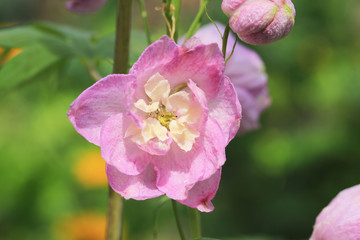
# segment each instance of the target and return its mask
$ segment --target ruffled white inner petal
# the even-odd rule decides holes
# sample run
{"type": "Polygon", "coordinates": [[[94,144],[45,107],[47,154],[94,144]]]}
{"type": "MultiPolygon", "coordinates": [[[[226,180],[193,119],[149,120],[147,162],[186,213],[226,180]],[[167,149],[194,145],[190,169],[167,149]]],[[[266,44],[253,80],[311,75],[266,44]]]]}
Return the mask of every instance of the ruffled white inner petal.
{"type": "Polygon", "coordinates": [[[130,125],[127,130],[124,137],[131,137],[131,140],[138,144],[143,146],[147,145],[150,140],[155,139],[157,140],[159,144],[163,144],[167,146],[165,142],[170,136],[179,147],[186,152],[191,150],[196,138],[200,136],[200,133],[194,128],[190,126],[198,121],[203,113],[202,105],[192,103],[189,93],[185,91],[173,90],[174,91],[178,91],[169,96],[171,91],[169,82],[162,76],[158,73],[156,73],[148,80],[144,86],[144,90],[149,98],[149,105],[144,99],[140,99],[134,103],[135,108],[141,111],[145,118],[142,123],[140,128],[134,124],[130,125]]]}
{"type": "Polygon", "coordinates": [[[169,127],[171,136],[173,139],[182,150],[186,151],[186,152],[191,150],[193,145],[195,142],[195,138],[199,137],[199,132],[189,126],[186,125],[177,121],[173,120],[171,122],[169,127]]]}
{"type": "Polygon", "coordinates": [[[169,96],[170,90],[170,85],[168,81],[161,75],[158,73],[156,73],[148,80],[144,86],[145,91],[148,97],[153,101],[160,101],[165,99],[169,96]]]}

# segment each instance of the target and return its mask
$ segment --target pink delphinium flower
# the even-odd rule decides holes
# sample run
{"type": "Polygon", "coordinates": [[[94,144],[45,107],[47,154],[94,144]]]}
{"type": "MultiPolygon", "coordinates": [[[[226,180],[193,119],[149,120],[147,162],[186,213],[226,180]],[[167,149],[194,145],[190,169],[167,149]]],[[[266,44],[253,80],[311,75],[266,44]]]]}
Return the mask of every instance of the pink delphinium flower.
{"type": "Polygon", "coordinates": [[[328,206],[324,208],[318,216],[315,223],[313,232],[309,240],[360,240],[360,184],[349,188],[342,191],[330,202],[328,206]]]}
{"type": "MultiPolygon", "coordinates": [[[[242,107],[242,116],[239,133],[259,128],[259,118],[262,111],[268,107],[271,101],[268,93],[267,76],[263,62],[256,52],[238,43],[237,43],[235,47],[233,55],[227,63],[225,69],[225,75],[229,77],[235,88],[242,107]]],[[[219,32],[213,24],[209,24],[202,27],[196,32],[195,37],[199,38],[204,44],[217,43],[220,49],[222,48],[222,40],[219,32]]],[[[230,34],[228,39],[227,56],[230,56],[235,39],[235,37],[230,34]]],[[[220,31],[224,32],[225,27],[219,23],[216,23],[220,31]]]]}
{"type": "Polygon", "coordinates": [[[295,22],[295,9],[291,0],[223,0],[221,7],[224,13],[230,18],[229,23],[231,28],[239,37],[244,42],[255,45],[264,45],[280,39],[289,34],[295,22]]]}
{"type": "Polygon", "coordinates": [[[221,172],[221,168],[225,161],[225,147],[238,131],[241,112],[236,93],[228,77],[224,76],[224,60],[216,44],[205,45],[192,38],[182,46],[178,46],[169,38],[164,36],[146,49],[127,74],[115,74],[105,77],[83,92],[71,105],[68,115],[76,130],[89,141],[101,147],[101,153],[107,164],[106,169],[109,183],[113,189],[127,199],[131,198],[141,200],[156,197],[164,194],[188,206],[207,212],[214,209],[211,201],[217,190],[221,172]]]}
{"type": "Polygon", "coordinates": [[[78,13],[91,13],[97,11],[102,7],[104,6],[107,1],[108,0],[72,0],[66,4],[67,8],[72,11],[78,13]]]}

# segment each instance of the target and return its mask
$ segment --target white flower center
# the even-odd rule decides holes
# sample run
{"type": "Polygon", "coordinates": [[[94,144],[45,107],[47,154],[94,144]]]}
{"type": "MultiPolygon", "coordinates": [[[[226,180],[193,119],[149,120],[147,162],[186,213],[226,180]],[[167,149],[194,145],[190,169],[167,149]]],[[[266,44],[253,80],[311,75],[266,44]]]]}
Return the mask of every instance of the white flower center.
{"type": "Polygon", "coordinates": [[[196,139],[201,134],[190,125],[196,123],[202,113],[200,104],[192,104],[190,97],[188,92],[181,90],[186,87],[186,84],[182,84],[171,89],[168,81],[158,73],[156,73],[148,80],[144,86],[145,93],[148,97],[148,103],[143,99],[139,99],[134,105],[136,111],[143,115],[145,119],[142,123],[142,129],[138,128],[134,123],[130,125],[125,134],[125,137],[131,137],[131,140],[140,145],[145,145],[151,140],[162,142],[168,140],[170,136],[181,149],[185,151],[190,151],[196,139]]]}

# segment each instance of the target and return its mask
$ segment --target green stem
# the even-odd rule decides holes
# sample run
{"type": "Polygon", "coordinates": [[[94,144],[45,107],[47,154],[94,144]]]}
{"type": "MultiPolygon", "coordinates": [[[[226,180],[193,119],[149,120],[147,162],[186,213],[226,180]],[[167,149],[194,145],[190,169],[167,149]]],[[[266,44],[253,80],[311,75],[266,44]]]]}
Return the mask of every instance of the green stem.
{"type": "Polygon", "coordinates": [[[152,43],[150,30],[147,16],[147,12],[145,7],[144,0],[138,0],[140,8],[141,14],[142,17],[145,30],[148,44],[149,46],[152,43]]]}
{"type": "MultiPolygon", "coordinates": [[[[128,72],[129,50],[130,39],[132,0],[119,0],[118,6],[118,10],[116,22],[115,47],[113,73],[125,74],[128,72]]],[[[123,219],[123,201],[122,197],[112,190],[112,189],[109,185],[109,199],[108,214],[107,233],[106,240],[120,240],[122,232],[123,225],[122,217],[123,219]]]]}
{"type": "Polygon", "coordinates": [[[153,223],[154,223],[153,228],[153,240],[157,240],[158,232],[157,233],[158,227],[158,217],[160,210],[165,203],[169,200],[171,200],[168,197],[164,196],[161,199],[160,197],[160,201],[154,212],[154,216],[153,223]]]}
{"type": "Polygon", "coordinates": [[[176,43],[178,39],[179,25],[180,14],[181,6],[181,0],[173,0],[174,11],[175,23],[175,27],[174,40],[176,43]]]}
{"type": "Polygon", "coordinates": [[[108,214],[107,233],[106,240],[119,240],[121,239],[123,224],[122,226],[123,218],[123,200],[121,196],[112,190],[112,189],[109,185],[109,191],[108,210],[108,214]]]}
{"type": "Polygon", "coordinates": [[[202,0],[201,5],[197,14],[189,29],[185,38],[185,40],[186,40],[193,36],[199,27],[200,27],[201,23],[200,25],[201,20],[206,8],[209,1],[210,0],[202,0]]]}
{"type": "Polygon", "coordinates": [[[132,0],[119,0],[117,20],[116,29],[115,47],[114,62],[113,73],[120,73],[125,74],[128,72],[129,50],[130,37],[131,23],[131,12],[132,0]]]}
{"type": "Polygon", "coordinates": [[[181,225],[179,216],[177,208],[177,204],[175,200],[170,200],[172,201],[172,205],[175,219],[177,227],[181,240],[185,240],[185,237],[184,232],[181,225]]]}
{"type": "Polygon", "coordinates": [[[188,207],[189,218],[190,222],[191,234],[191,239],[197,239],[202,237],[201,224],[199,211],[197,209],[188,207]]]}
{"type": "Polygon", "coordinates": [[[226,53],[228,38],[230,30],[230,27],[228,23],[227,25],[224,32],[222,40],[222,51],[224,59],[226,59],[226,53]]]}

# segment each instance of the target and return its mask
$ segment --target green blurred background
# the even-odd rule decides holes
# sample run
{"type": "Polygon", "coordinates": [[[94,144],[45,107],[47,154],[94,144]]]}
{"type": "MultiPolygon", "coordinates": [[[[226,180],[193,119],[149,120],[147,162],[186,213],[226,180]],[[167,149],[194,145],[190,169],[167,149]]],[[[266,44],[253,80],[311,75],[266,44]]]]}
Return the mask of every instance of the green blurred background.
{"type": "MultiPolygon", "coordinates": [[[[295,27],[288,37],[278,42],[265,46],[253,47],[262,57],[267,68],[272,105],[261,115],[262,129],[235,138],[227,147],[227,158],[219,190],[214,200],[215,211],[209,214],[202,214],[203,231],[205,236],[224,239],[308,239],[316,216],[340,190],[360,183],[360,111],[360,0],[339,1],[335,0],[322,1],[294,0],[297,12],[295,27]]],[[[0,75],[0,240],[15,240],[19,239],[50,240],[54,239],[95,240],[104,238],[105,220],[107,205],[107,185],[98,148],[89,143],[76,133],[66,116],[69,105],[82,91],[94,82],[85,67],[98,69],[102,77],[112,72],[111,62],[116,1],[112,0],[100,11],[91,15],[78,15],[68,12],[64,6],[66,1],[40,0],[0,0],[0,44],[1,48],[0,75]],[[9,60],[3,57],[9,54],[15,55],[21,53],[9,60]],[[8,23],[17,25],[9,27],[8,23]]],[[[154,199],[145,201],[125,201],[125,239],[152,239],[154,213],[162,199],[154,199]]],[[[158,239],[178,239],[170,204],[166,202],[158,212],[158,239]]],[[[131,62],[135,61],[146,46],[138,4],[134,0],[131,62]]],[[[154,39],[164,34],[165,29],[160,12],[153,10],[162,4],[160,0],[146,0],[150,23],[154,39]]],[[[185,33],[197,11],[198,1],[183,1],[180,32],[185,33]]],[[[210,1],[208,12],[214,20],[225,22],[226,18],[220,10],[221,1],[210,1]]],[[[187,208],[180,207],[182,220],[186,227],[187,208]]],[[[204,17],[204,23],[210,22],[204,17]]]]}

